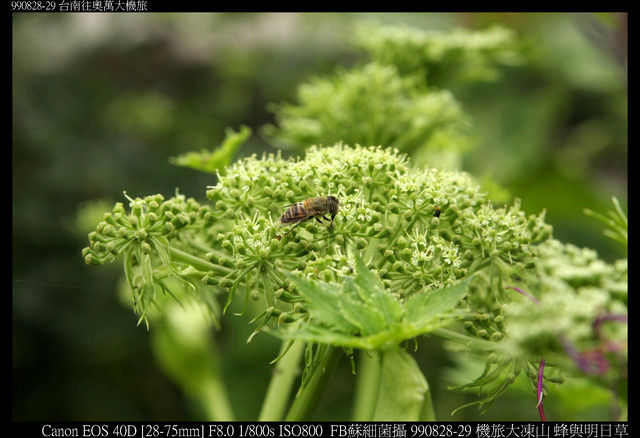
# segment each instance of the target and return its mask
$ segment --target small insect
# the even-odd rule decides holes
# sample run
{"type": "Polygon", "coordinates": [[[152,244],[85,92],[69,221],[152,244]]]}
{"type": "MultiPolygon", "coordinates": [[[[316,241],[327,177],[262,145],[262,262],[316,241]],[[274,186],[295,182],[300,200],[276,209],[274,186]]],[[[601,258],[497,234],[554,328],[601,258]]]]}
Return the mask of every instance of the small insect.
{"type": "Polygon", "coordinates": [[[439,206],[436,206],[435,209],[435,211],[433,215],[434,217],[438,218],[440,217],[441,209],[439,206]]]}
{"type": "MultiPolygon", "coordinates": [[[[283,235],[288,234],[300,224],[314,217],[317,221],[326,225],[320,218],[321,217],[325,220],[330,221],[330,227],[332,228],[334,224],[334,219],[339,209],[340,203],[336,197],[331,196],[325,197],[312,197],[290,205],[280,218],[280,224],[287,224],[295,223],[296,224],[288,231],[283,235]],[[327,214],[331,215],[331,220],[326,217],[327,214]]],[[[279,241],[281,236],[277,236],[279,241]]]]}

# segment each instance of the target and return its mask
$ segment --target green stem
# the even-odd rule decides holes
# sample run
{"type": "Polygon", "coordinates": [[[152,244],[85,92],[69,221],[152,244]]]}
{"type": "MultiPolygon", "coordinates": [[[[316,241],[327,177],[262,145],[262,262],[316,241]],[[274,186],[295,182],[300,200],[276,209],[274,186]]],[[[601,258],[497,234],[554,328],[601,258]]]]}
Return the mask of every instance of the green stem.
{"type": "Polygon", "coordinates": [[[175,302],[171,302],[163,310],[162,319],[152,332],[152,343],[154,353],[162,369],[181,389],[185,394],[199,403],[207,421],[233,421],[234,417],[225,384],[221,362],[221,354],[215,341],[211,340],[209,323],[202,317],[202,313],[190,306],[187,311],[175,302]]]}
{"type": "Polygon", "coordinates": [[[169,251],[173,260],[183,262],[188,264],[198,270],[207,272],[208,271],[212,271],[227,275],[232,271],[232,269],[214,264],[194,255],[185,252],[173,247],[169,246],[169,251]]]}
{"type": "Polygon", "coordinates": [[[342,349],[333,347],[329,347],[321,365],[316,371],[300,394],[296,398],[286,418],[286,421],[307,421],[316,409],[320,401],[325,388],[330,376],[335,368],[342,353],[342,349]]]}
{"type": "Polygon", "coordinates": [[[228,397],[226,388],[224,384],[223,377],[219,371],[216,371],[214,378],[209,381],[203,388],[201,396],[201,404],[205,413],[206,418],[210,421],[233,421],[234,415],[228,397]]]}
{"type": "Polygon", "coordinates": [[[280,355],[285,354],[277,360],[265,399],[259,416],[258,421],[281,421],[284,417],[285,411],[293,384],[299,372],[300,360],[305,348],[305,343],[301,341],[295,341],[289,348],[288,342],[283,343],[282,349],[280,355]],[[284,350],[288,348],[286,354],[284,350]]]}
{"type": "Polygon", "coordinates": [[[262,277],[264,289],[264,294],[266,302],[268,307],[271,306],[276,306],[276,303],[274,295],[275,290],[273,286],[269,275],[270,267],[268,267],[262,277]]]}
{"type": "Polygon", "coordinates": [[[353,421],[372,421],[375,410],[379,391],[381,366],[380,365],[380,355],[375,352],[369,352],[362,350],[360,353],[359,370],[354,400],[353,413],[353,421]]]}
{"type": "Polygon", "coordinates": [[[439,328],[441,329],[436,329],[433,333],[441,338],[457,342],[465,345],[469,347],[473,346],[475,348],[484,349],[487,351],[492,351],[496,349],[496,345],[495,342],[488,341],[477,337],[474,337],[463,334],[444,328],[439,328]]]}

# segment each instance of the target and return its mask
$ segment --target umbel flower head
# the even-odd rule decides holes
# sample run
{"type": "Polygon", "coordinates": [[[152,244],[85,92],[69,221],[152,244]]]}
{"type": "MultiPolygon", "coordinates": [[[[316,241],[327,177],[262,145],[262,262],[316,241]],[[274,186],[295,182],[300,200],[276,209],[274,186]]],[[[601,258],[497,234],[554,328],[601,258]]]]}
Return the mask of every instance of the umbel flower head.
{"type": "Polygon", "coordinates": [[[300,306],[279,306],[280,301],[298,303],[301,298],[295,293],[285,272],[298,272],[310,279],[340,283],[354,272],[353,252],[357,252],[389,291],[401,299],[450,286],[493,260],[500,260],[509,265],[529,259],[533,253],[533,244],[549,236],[550,228],[543,220],[543,216],[526,216],[518,206],[495,208],[488,202],[473,179],[463,172],[412,168],[405,156],[390,148],[337,145],[325,148],[311,147],[303,159],[284,159],[279,155],[252,156],[236,163],[220,176],[218,184],[208,190],[207,197],[215,204],[214,215],[230,224],[217,235],[216,243],[238,267],[236,271],[218,281],[219,286],[233,294],[243,285],[247,295],[256,290],[265,294],[268,306],[283,320],[296,320],[300,306]],[[277,220],[290,204],[313,196],[336,196],[341,204],[332,228],[313,221],[303,223],[290,233],[277,220]]]}
{"type": "Polygon", "coordinates": [[[462,172],[412,167],[405,156],[392,149],[337,144],[331,147],[310,147],[304,159],[284,159],[278,154],[248,157],[235,163],[218,176],[218,183],[208,189],[207,196],[213,205],[208,207],[179,195],[167,201],[160,195],[130,200],[130,213],[119,203],[90,236],[91,245],[83,251],[88,264],[112,261],[119,253],[124,255],[127,277],[134,292],[134,303],[142,306],[142,319],[158,290],[169,292],[161,279],[174,276],[193,285],[202,282],[227,295],[227,307],[237,294],[265,301],[266,321],[276,316],[279,322],[291,322],[307,316],[304,304],[287,274],[297,272],[310,279],[341,284],[354,270],[354,252],[358,253],[386,289],[400,299],[454,285],[459,280],[493,263],[508,267],[524,263],[533,256],[535,243],[547,238],[551,232],[542,215],[528,217],[518,206],[494,208],[470,176],[462,172]],[[330,195],[340,199],[340,207],[332,227],[313,221],[304,222],[290,233],[277,221],[289,205],[311,197],[330,195]]]}
{"type": "MultiPolygon", "coordinates": [[[[396,149],[336,144],[331,147],[311,147],[304,158],[283,158],[279,153],[242,159],[218,174],[218,183],[206,192],[212,206],[204,206],[179,194],[167,201],[160,195],[130,200],[130,212],[118,203],[90,235],[90,246],[83,251],[87,263],[105,263],[122,254],[135,308],[146,323],[154,305],[161,306],[158,292],[181,298],[185,290],[176,291],[174,278],[210,303],[212,291],[226,295],[225,310],[238,295],[246,305],[250,299],[264,302],[264,310],[254,318],[260,321],[254,334],[275,321],[278,335],[348,348],[379,349],[395,345],[476,313],[483,314],[505,295],[495,279],[519,275],[534,262],[537,244],[550,237],[551,227],[544,222],[544,215],[527,215],[515,205],[494,208],[471,177],[463,172],[413,167],[396,149]],[[302,223],[294,229],[278,220],[290,205],[308,198],[329,196],[339,198],[340,206],[332,226],[311,220],[302,223]],[[455,311],[464,296],[465,312],[455,311]]],[[[491,341],[500,341],[505,332],[490,334],[491,341]]],[[[480,330],[476,336],[483,341],[487,336],[480,330]]]]}
{"type": "Polygon", "coordinates": [[[579,366],[602,369],[601,362],[581,366],[591,356],[590,333],[596,333],[600,339],[625,342],[625,326],[608,323],[626,318],[626,264],[606,265],[593,254],[550,240],[551,227],[544,222],[544,214],[526,215],[517,200],[512,206],[494,207],[472,178],[464,172],[414,167],[395,149],[339,145],[309,148],[304,158],[284,158],[279,154],[246,157],[218,173],[218,183],[207,190],[208,207],[178,194],[167,201],[160,195],[129,199],[129,211],[119,202],[89,236],[90,244],[83,252],[87,264],[111,262],[121,255],[134,306],[142,321],[147,321],[154,306],[162,307],[158,292],[179,299],[191,291],[216,312],[215,294],[226,296],[225,310],[237,296],[248,306],[249,299],[265,303],[253,320],[258,321],[254,334],[265,328],[286,339],[299,338],[312,343],[373,350],[390,348],[424,333],[434,332],[480,353],[488,360],[485,373],[465,388],[496,386],[480,405],[486,407],[523,371],[529,376],[541,401],[544,365],[561,364],[560,353],[579,366]],[[278,219],[293,204],[309,198],[335,196],[340,204],[333,223],[312,220],[284,224],[278,219]],[[456,320],[464,323],[466,334],[441,329],[456,320]],[[512,290],[526,291],[534,300],[526,299],[512,290]]]}
{"type": "MultiPolygon", "coordinates": [[[[83,249],[83,255],[87,264],[101,264],[114,261],[121,254],[124,260],[124,272],[132,291],[132,301],[134,308],[140,315],[139,322],[147,321],[147,311],[155,300],[158,289],[174,295],[164,281],[168,276],[188,282],[190,277],[181,272],[181,264],[172,259],[172,254],[178,251],[175,241],[179,232],[188,227],[192,230],[210,225],[212,217],[208,208],[177,193],[175,197],[166,201],[162,195],[156,195],[133,199],[124,194],[130,200],[128,213],[122,203],[117,203],[111,212],[105,214],[103,219],[89,235],[90,246],[83,249]]],[[[208,265],[207,268],[219,270],[218,266],[208,265]]]]}

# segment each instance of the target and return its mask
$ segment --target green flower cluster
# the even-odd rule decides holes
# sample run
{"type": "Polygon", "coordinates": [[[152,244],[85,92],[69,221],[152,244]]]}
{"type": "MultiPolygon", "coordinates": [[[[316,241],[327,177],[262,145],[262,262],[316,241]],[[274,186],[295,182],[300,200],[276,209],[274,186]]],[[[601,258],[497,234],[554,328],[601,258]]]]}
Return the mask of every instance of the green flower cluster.
{"type": "Polygon", "coordinates": [[[210,304],[211,292],[227,294],[225,310],[239,293],[245,302],[264,300],[264,310],[254,320],[262,319],[254,334],[273,321],[282,326],[278,333],[284,338],[352,348],[377,349],[399,344],[422,333],[433,332],[483,354],[487,361],[485,373],[465,388],[494,386],[487,398],[477,403],[486,408],[523,370],[542,392],[543,355],[550,366],[559,364],[563,355],[584,371],[602,373],[610,369],[603,354],[619,355],[626,351],[626,322],[627,272],[626,260],[611,266],[601,261],[594,252],[550,240],[551,227],[544,222],[544,213],[526,216],[517,200],[513,206],[494,207],[471,177],[462,172],[413,167],[396,149],[339,145],[309,148],[304,158],[283,158],[280,153],[242,159],[218,174],[218,183],[207,190],[210,207],[178,194],[167,201],[160,195],[130,199],[129,212],[119,202],[89,236],[90,246],[82,251],[88,265],[110,262],[121,254],[135,309],[146,323],[152,303],[160,306],[159,291],[179,299],[190,289],[210,304]],[[280,223],[279,218],[292,204],[311,197],[337,196],[341,204],[333,226],[309,220],[298,225],[280,223]],[[440,327],[457,320],[463,322],[468,334],[444,330],[440,327]],[[607,351],[594,357],[593,346],[607,351]],[[462,296],[464,307],[455,310],[462,296]]]}
{"type": "Polygon", "coordinates": [[[493,80],[498,74],[498,67],[506,65],[519,65],[522,61],[521,50],[518,45],[515,33],[510,29],[499,26],[495,26],[482,30],[472,30],[460,28],[445,32],[421,29],[406,25],[382,25],[370,22],[364,22],[355,27],[353,39],[355,45],[369,53],[372,59],[382,65],[395,65],[403,76],[420,70],[427,74],[430,83],[442,86],[455,80],[493,80]]]}
{"type": "MultiPolygon", "coordinates": [[[[608,264],[598,258],[595,251],[560,242],[554,239],[548,239],[536,246],[536,256],[525,270],[513,270],[509,281],[495,281],[496,286],[491,286],[491,276],[481,276],[470,288],[469,301],[475,303],[475,315],[463,325],[474,338],[489,342],[478,342],[467,339],[467,346],[487,357],[485,372],[473,382],[456,389],[483,388],[488,389],[488,397],[470,404],[479,404],[483,411],[523,372],[538,389],[538,401],[547,390],[543,382],[562,383],[568,373],[580,373],[599,377],[602,385],[616,387],[619,379],[626,379],[627,359],[627,259],[622,259],[613,264],[608,264]],[[476,298],[492,290],[496,299],[481,301],[476,298]],[[546,361],[547,370],[541,374],[546,361]]],[[[464,344],[464,339],[448,332],[447,335],[459,345],[464,344]]]]}
{"type": "Polygon", "coordinates": [[[421,72],[405,77],[401,76],[394,65],[383,65],[373,62],[347,71],[342,71],[329,78],[318,78],[300,86],[298,90],[298,105],[289,104],[276,107],[277,126],[267,126],[264,131],[286,146],[301,147],[323,141],[352,143],[381,144],[406,152],[412,152],[419,148],[444,143],[436,148],[442,151],[458,149],[462,143],[453,140],[460,137],[459,132],[467,126],[459,104],[448,90],[433,91],[426,87],[421,72]]]}
{"type": "Polygon", "coordinates": [[[459,280],[481,272],[477,287],[463,287],[468,291],[467,312],[482,315],[485,309],[495,306],[496,297],[504,293],[487,279],[500,278],[533,263],[536,244],[550,237],[551,227],[544,222],[544,214],[526,216],[517,201],[514,206],[494,208],[471,177],[462,172],[412,167],[404,155],[391,148],[336,145],[330,147],[310,147],[304,159],[284,159],[279,155],[246,158],[231,166],[207,192],[207,197],[215,203],[215,211],[228,231],[217,233],[217,243],[236,266],[235,270],[217,281],[218,286],[229,293],[227,305],[238,290],[257,299],[264,295],[267,305],[256,333],[274,318],[281,324],[305,321],[279,333],[286,339],[299,339],[351,348],[378,348],[402,342],[455,320],[448,303],[460,297],[459,280]],[[283,227],[277,220],[290,204],[315,196],[336,196],[340,201],[340,209],[331,228],[310,220],[286,235],[291,226],[283,227]],[[353,287],[354,281],[366,283],[371,286],[360,291],[353,287]],[[364,260],[370,273],[357,266],[356,260],[364,260]],[[381,308],[372,304],[375,300],[386,304],[381,308]],[[489,266],[493,271],[491,276],[483,274],[489,266]],[[288,275],[296,272],[306,280],[288,275]],[[362,280],[371,274],[375,280],[362,280]]]}
{"type": "MultiPolygon", "coordinates": [[[[89,235],[90,246],[83,249],[83,256],[87,264],[101,264],[114,261],[121,254],[124,260],[124,272],[132,291],[132,300],[135,310],[141,315],[140,321],[146,320],[147,312],[151,303],[155,301],[158,290],[173,294],[164,281],[168,276],[188,281],[188,276],[183,270],[189,265],[184,263],[176,263],[176,254],[188,238],[183,230],[188,229],[193,233],[206,228],[212,224],[213,218],[211,210],[192,199],[187,199],[182,195],[177,195],[166,201],[162,195],[156,195],[133,199],[128,197],[130,210],[128,213],[122,203],[117,203],[111,212],[105,214],[103,219],[89,235]]],[[[225,268],[208,264],[204,268],[226,273],[225,268]]],[[[198,259],[184,254],[186,261],[198,261],[198,259]]],[[[203,267],[201,262],[195,266],[203,267]]]]}
{"type": "Polygon", "coordinates": [[[544,223],[543,216],[526,216],[517,206],[494,208],[469,176],[461,172],[413,168],[405,157],[395,150],[378,147],[352,147],[339,144],[328,148],[311,147],[304,159],[284,159],[279,155],[246,158],[231,166],[206,193],[214,205],[212,209],[180,195],[166,201],[159,195],[130,200],[131,212],[126,212],[122,204],[117,204],[89,237],[91,244],[84,252],[86,262],[91,264],[111,261],[119,254],[125,254],[125,271],[143,318],[158,289],[168,291],[161,279],[171,275],[192,284],[198,279],[228,294],[227,307],[238,290],[247,298],[266,298],[267,317],[278,316],[282,322],[300,318],[300,299],[284,273],[298,271],[316,279],[338,282],[353,272],[353,252],[358,251],[367,264],[388,289],[400,298],[445,287],[493,262],[511,264],[532,258],[532,243],[544,240],[550,233],[550,227],[544,223]],[[290,204],[315,196],[337,196],[341,204],[333,229],[311,220],[289,233],[277,220],[290,204]],[[438,207],[439,217],[433,215],[438,207]]]}
{"type": "MultiPolygon", "coordinates": [[[[553,357],[556,364],[563,358],[576,359],[567,350],[568,345],[581,352],[590,350],[594,351],[601,347],[611,348],[615,343],[623,347],[627,338],[627,325],[618,323],[627,316],[627,260],[621,260],[614,264],[608,264],[599,259],[595,251],[550,239],[539,246],[535,271],[538,281],[529,286],[529,292],[538,297],[539,305],[535,305],[528,299],[515,299],[504,306],[510,343],[521,354],[553,357]],[[606,327],[600,325],[607,321],[606,327]]],[[[579,369],[583,364],[576,362],[579,369]]]]}
{"type": "Polygon", "coordinates": [[[408,26],[361,22],[352,29],[350,42],[365,55],[363,62],[349,69],[342,69],[330,75],[314,78],[298,87],[296,103],[272,106],[276,124],[264,126],[264,133],[280,146],[302,150],[313,144],[343,142],[348,144],[384,145],[412,155],[413,162],[451,168],[460,168],[463,151],[471,146],[467,137],[469,121],[459,103],[448,89],[453,82],[462,81],[494,80],[502,66],[518,64],[522,59],[513,31],[497,26],[481,31],[459,29],[447,32],[428,31],[408,26]]]}
{"type": "MultiPolygon", "coordinates": [[[[406,158],[395,150],[376,147],[347,146],[339,144],[332,147],[309,149],[305,159],[284,159],[278,155],[246,158],[232,166],[207,193],[220,220],[229,220],[228,231],[217,234],[217,243],[233,261],[237,270],[218,280],[218,285],[232,294],[242,285],[248,294],[255,289],[266,294],[268,306],[276,306],[277,300],[298,302],[298,296],[289,289],[289,282],[283,272],[300,271],[310,278],[338,282],[353,272],[353,251],[358,251],[385,286],[400,298],[452,285],[458,280],[494,261],[511,265],[532,258],[533,244],[550,236],[550,228],[543,220],[543,216],[526,216],[518,206],[495,208],[488,202],[476,183],[464,172],[412,168],[406,158]],[[277,220],[290,204],[315,196],[337,196],[341,204],[333,229],[309,220],[287,235],[277,220]],[[435,217],[436,208],[441,212],[435,217]]],[[[285,320],[295,320],[295,309],[278,315],[285,320]]]]}
{"type": "Polygon", "coordinates": [[[103,220],[97,226],[95,231],[88,235],[92,245],[83,250],[83,255],[87,264],[100,264],[113,261],[116,255],[127,250],[129,246],[148,255],[153,248],[158,249],[165,239],[187,225],[203,220],[211,219],[210,211],[192,199],[186,200],[184,196],[180,195],[166,201],[162,195],[154,195],[143,198],[129,199],[131,212],[127,213],[122,203],[118,202],[110,213],[106,213],[103,220]]]}

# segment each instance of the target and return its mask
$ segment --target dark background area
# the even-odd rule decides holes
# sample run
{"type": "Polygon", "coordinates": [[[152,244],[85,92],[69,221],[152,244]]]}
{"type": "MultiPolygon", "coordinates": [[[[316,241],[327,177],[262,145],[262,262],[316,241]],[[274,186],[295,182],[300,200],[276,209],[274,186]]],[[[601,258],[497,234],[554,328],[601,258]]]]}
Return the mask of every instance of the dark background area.
{"type": "MultiPolygon", "coordinates": [[[[556,239],[596,249],[607,262],[626,255],[622,248],[602,234],[603,225],[583,213],[584,208],[604,212],[610,209],[613,194],[627,207],[627,23],[625,14],[22,14],[12,16],[12,246],[12,419],[17,420],[200,420],[198,408],[167,379],[154,360],[147,331],[117,292],[122,265],[86,266],[80,253],[100,216],[117,202],[124,202],[123,189],[132,197],[160,193],[169,198],[178,186],[182,194],[204,201],[205,187],[216,183],[211,176],[169,164],[168,157],[221,144],[226,127],[250,126],[255,133],[237,157],[274,150],[259,134],[262,124],[274,122],[268,104],[294,101],[298,83],[359,61],[363,55],[347,44],[351,24],[363,18],[406,23],[425,29],[444,30],[460,26],[478,30],[497,22],[515,30],[527,48],[527,63],[505,70],[495,82],[470,84],[451,90],[471,118],[473,146],[464,158],[464,171],[498,182],[509,196],[522,198],[522,209],[533,214],[545,208],[556,239]]],[[[238,419],[256,419],[270,375],[269,362],[277,355],[277,342],[266,335],[246,346],[245,341],[251,330],[247,320],[227,314],[217,340],[224,353],[230,393],[238,419]]],[[[447,390],[447,370],[454,366],[435,339],[421,339],[417,357],[433,389],[438,418],[448,420],[451,410],[475,398],[447,390]]],[[[342,361],[321,408],[318,419],[346,419],[354,383],[349,363],[342,361]]],[[[527,385],[517,385],[498,401],[484,419],[537,419],[527,385]]],[[[588,419],[607,415],[597,392],[592,404],[545,403],[551,418],[588,419]]],[[[477,419],[476,408],[459,412],[453,419],[477,419]]],[[[563,388],[580,395],[582,386],[563,388]]]]}

